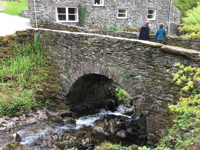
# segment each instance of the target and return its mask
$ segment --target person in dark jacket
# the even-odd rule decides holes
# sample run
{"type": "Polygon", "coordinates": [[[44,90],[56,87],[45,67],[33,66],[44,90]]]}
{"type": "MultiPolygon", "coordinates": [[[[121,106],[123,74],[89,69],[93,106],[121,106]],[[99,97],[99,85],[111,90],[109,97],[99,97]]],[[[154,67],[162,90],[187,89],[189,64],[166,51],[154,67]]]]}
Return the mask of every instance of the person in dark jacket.
{"type": "Polygon", "coordinates": [[[146,23],[146,24],[143,25],[140,30],[139,40],[145,40],[149,41],[150,40],[149,31],[150,30],[149,25],[150,24],[148,20],[146,23]]]}
{"type": "Polygon", "coordinates": [[[164,24],[162,23],[159,24],[159,29],[157,29],[155,36],[155,40],[156,38],[157,42],[163,44],[164,38],[166,35],[166,30],[162,27],[164,27],[164,24]]]}

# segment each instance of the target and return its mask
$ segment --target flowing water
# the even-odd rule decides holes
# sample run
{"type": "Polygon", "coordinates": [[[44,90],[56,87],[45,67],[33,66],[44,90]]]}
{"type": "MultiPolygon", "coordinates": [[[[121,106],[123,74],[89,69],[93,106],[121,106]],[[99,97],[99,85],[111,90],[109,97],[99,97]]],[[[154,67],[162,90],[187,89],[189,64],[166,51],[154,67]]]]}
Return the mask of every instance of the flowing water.
{"type": "MultiPolygon", "coordinates": [[[[101,122],[106,118],[114,116],[118,117],[122,117],[126,119],[127,121],[132,120],[131,116],[127,115],[125,115],[125,108],[121,106],[119,106],[115,112],[107,111],[104,109],[99,110],[99,113],[94,114],[81,117],[76,120],[76,124],[69,124],[63,125],[56,123],[51,123],[47,121],[45,121],[35,124],[27,126],[25,126],[17,127],[15,130],[22,138],[20,142],[21,144],[26,145],[33,148],[40,149],[38,144],[42,138],[47,135],[53,135],[57,134],[58,135],[64,133],[73,133],[78,131],[82,129],[83,128],[94,126],[97,122],[101,122]]],[[[140,117],[135,117],[134,120],[138,120],[139,118],[140,117]]]]}

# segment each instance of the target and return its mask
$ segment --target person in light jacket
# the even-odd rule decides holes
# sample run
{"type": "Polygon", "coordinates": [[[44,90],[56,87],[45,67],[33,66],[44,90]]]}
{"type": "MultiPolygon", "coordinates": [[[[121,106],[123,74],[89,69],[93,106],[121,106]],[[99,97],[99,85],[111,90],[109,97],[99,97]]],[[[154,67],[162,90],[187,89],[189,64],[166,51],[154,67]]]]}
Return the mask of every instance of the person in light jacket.
{"type": "Polygon", "coordinates": [[[166,35],[166,31],[164,27],[164,24],[162,23],[159,24],[159,30],[158,28],[155,34],[155,38],[159,44],[160,43],[163,44],[164,39],[166,35]]]}

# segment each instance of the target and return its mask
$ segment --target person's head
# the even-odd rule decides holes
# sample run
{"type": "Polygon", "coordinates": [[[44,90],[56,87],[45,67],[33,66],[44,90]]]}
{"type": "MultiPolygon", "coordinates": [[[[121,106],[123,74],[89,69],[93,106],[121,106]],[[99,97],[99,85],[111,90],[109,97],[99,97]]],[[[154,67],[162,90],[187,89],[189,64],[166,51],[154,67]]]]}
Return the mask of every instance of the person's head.
{"type": "Polygon", "coordinates": [[[148,25],[149,27],[150,22],[148,21],[146,21],[146,25],[148,25]]]}
{"type": "Polygon", "coordinates": [[[162,24],[161,22],[159,25],[159,28],[163,28],[164,26],[163,22],[162,24]]]}

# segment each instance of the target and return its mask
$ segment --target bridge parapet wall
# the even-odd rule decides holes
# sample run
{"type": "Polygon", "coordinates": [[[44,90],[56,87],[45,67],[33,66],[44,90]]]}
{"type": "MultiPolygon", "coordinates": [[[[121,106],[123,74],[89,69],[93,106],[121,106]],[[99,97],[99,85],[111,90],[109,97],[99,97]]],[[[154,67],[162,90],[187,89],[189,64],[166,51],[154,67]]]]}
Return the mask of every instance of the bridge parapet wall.
{"type": "Polygon", "coordinates": [[[154,144],[159,141],[160,137],[166,134],[168,126],[171,126],[170,117],[172,116],[166,116],[168,105],[168,103],[175,103],[179,96],[180,87],[169,83],[167,79],[171,80],[173,72],[177,72],[177,68],[174,67],[175,62],[179,62],[185,66],[200,67],[199,58],[200,52],[192,50],[176,47],[168,46],[151,42],[102,35],[77,32],[59,31],[44,29],[29,29],[26,31],[27,35],[23,38],[25,39],[29,38],[32,39],[34,35],[39,34],[41,42],[46,54],[52,62],[53,62],[60,68],[56,70],[60,77],[59,82],[62,93],[57,94],[57,98],[64,99],[70,88],[77,79],[84,75],[91,74],[91,73],[104,75],[123,87],[129,93],[140,112],[139,113],[146,116],[147,128],[149,139],[149,144],[154,144]],[[165,72],[168,68],[170,72],[165,72]],[[137,76],[132,76],[135,72],[137,76]]]}
{"type": "MultiPolygon", "coordinates": [[[[139,39],[139,32],[135,32],[127,30],[123,32],[121,31],[113,31],[102,29],[103,30],[93,28],[85,27],[80,27],[71,25],[67,25],[49,20],[49,21],[43,24],[41,24],[41,27],[46,28],[53,30],[58,30],[74,32],[82,32],[96,34],[107,35],[116,37],[120,37],[132,39],[139,39]]],[[[200,51],[200,40],[199,38],[195,39],[190,39],[185,37],[179,36],[168,36],[168,35],[165,37],[164,44],[174,46],[182,47],[187,49],[191,49],[200,51]]],[[[177,25],[173,23],[171,23],[171,28],[172,30],[176,30],[176,32],[172,32],[171,30],[171,34],[175,33],[173,34],[179,35],[181,34],[178,29],[179,26],[183,26],[181,27],[185,26],[180,24],[177,25]]],[[[150,37],[151,41],[155,42],[155,34],[150,34],[150,37]]]]}

